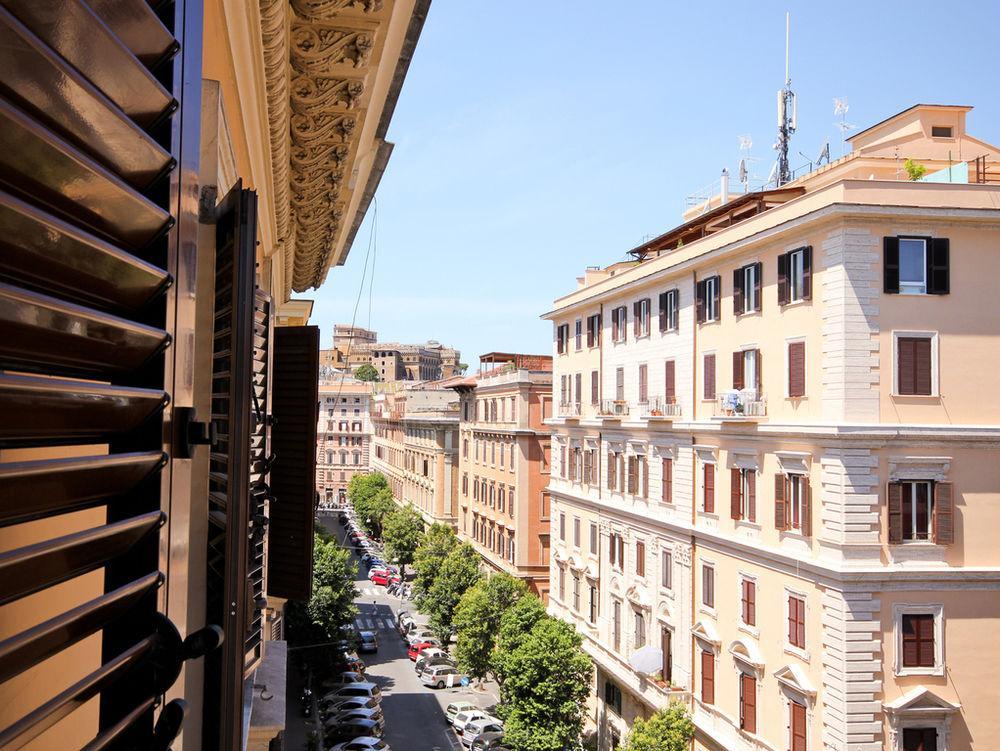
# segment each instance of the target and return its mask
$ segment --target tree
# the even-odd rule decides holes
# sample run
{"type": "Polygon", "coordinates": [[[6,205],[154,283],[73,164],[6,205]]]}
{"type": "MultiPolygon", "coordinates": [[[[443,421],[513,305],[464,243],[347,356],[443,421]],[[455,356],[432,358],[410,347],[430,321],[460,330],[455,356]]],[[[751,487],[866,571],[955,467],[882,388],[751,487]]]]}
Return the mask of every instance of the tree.
{"type": "Polygon", "coordinates": [[[444,645],[450,641],[453,632],[453,622],[454,612],[462,596],[469,588],[477,583],[482,575],[479,569],[479,556],[470,544],[466,543],[454,547],[441,564],[437,574],[424,600],[426,612],[430,615],[430,626],[444,645]]]}
{"type": "Polygon", "coordinates": [[[348,497],[357,515],[359,521],[368,533],[379,536],[384,518],[396,508],[391,489],[385,476],[380,473],[372,473],[364,475],[355,475],[350,482],[348,488],[348,497]]]}
{"type": "Polygon", "coordinates": [[[368,382],[378,382],[380,379],[377,369],[372,365],[366,362],[357,368],[354,373],[354,377],[356,380],[368,382]]]}
{"type": "Polygon", "coordinates": [[[686,706],[678,701],[672,701],[668,707],[660,710],[647,720],[637,719],[629,733],[626,742],[619,747],[619,751],[687,751],[694,736],[695,728],[686,706]]]}
{"type": "Polygon", "coordinates": [[[582,707],[589,693],[592,670],[591,658],[581,649],[582,639],[569,624],[546,615],[536,623],[522,643],[511,653],[508,663],[509,670],[502,688],[503,700],[499,709],[505,721],[504,743],[516,751],[563,751],[577,743],[581,734],[583,718],[582,707]]]}
{"type": "Polygon", "coordinates": [[[387,515],[383,521],[383,527],[382,534],[387,554],[398,563],[404,576],[406,567],[413,563],[416,550],[421,543],[424,535],[424,525],[422,517],[413,508],[395,509],[387,515]]]}
{"type": "Polygon", "coordinates": [[[927,170],[925,166],[908,158],[904,162],[904,168],[907,173],[910,180],[913,181],[918,181],[925,175],[927,170]]]}
{"type": "Polygon", "coordinates": [[[419,604],[422,608],[424,600],[439,572],[441,565],[450,552],[459,544],[454,531],[451,527],[440,523],[436,523],[431,525],[425,533],[421,542],[414,554],[414,566],[416,574],[414,583],[419,604]]]}
{"type": "Polygon", "coordinates": [[[546,617],[545,607],[539,598],[531,594],[525,594],[501,616],[496,639],[496,649],[492,657],[492,671],[501,686],[509,672],[508,661],[513,653],[540,620],[546,617]]]}
{"type": "Polygon", "coordinates": [[[500,573],[480,581],[465,592],[455,609],[453,623],[457,639],[456,654],[459,666],[473,678],[484,679],[493,666],[492,658],[495,649],[497,636],[503,615],[526,595],[527,589],[523,582],[505,573],[500,573]]]}

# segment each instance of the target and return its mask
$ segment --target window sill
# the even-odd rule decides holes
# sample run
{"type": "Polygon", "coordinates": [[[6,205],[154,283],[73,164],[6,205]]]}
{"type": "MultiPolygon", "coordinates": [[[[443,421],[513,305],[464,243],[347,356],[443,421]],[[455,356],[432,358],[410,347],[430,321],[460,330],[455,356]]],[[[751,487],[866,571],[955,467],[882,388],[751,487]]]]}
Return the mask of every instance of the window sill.
{"type": "Polygon", "coordinates": [[[740,518],[733,520],[737,529],[744,529],[758,533],[762,530],[762,526],[754,520],[748,520],[740,518]]]}
{"type": "Polygon", "coordinates": [[[713,619],[717,618],[717,612],[715,608],[711,608],[707,605],[701,604],[699,607],[699,612],[707,615],[713,618],[713,619]]]}
{"type": "Polygon", "coordinates": [[[811,303],[811,298],[803,298],[805,299],[794,300],[787,302],[789,303],[781,304],[779,302],[779,309],[783,310],[785,309],[802,306],[811,303]]]}
{"type": "Polygon", "coordinates": [[[793,645],[786,643],[784,646],[784,651],[785,653],[799,658],[807,662],[811,659],[808,651],[804,649],[796,647],[793,645]]]}
{"type": "Polygon", "coordinates": [[[746,311],[735,314],[736,320],[741,320],[745,318],[762,317],[762,310],[753,310],[749,311],[746,311]]]}
{"type": "Polygon", "coordinates": [[[901,394],[893,392],[889,396],[894,399],[904,399],[902,400],[912,399],[918,401],[940,400],[940,394],[901,394]]]}
{"type": "Polygon", "coordinates": [[[907,676],[934,676],[941,677],[945,675],[945,670],[944,665],[933,667],[905,667],[907,668],[897,667],[894,671],[894,675],[902,677],[907,676]]]}
{"type": "Polygon", "coordinates": [[[718,324],[721,322],[721,318],[715,318],[717,319],[706,320],[698,323],[699,326],[706,326],[714,324],[718,324]]]}
{"type": "Polygon", "coordinates": [[[751,636],[756,639],[759,639],[760,632],[758,627],[749,625],[741,621],[738,624],[738,629],[743,632],[751,636]]]}

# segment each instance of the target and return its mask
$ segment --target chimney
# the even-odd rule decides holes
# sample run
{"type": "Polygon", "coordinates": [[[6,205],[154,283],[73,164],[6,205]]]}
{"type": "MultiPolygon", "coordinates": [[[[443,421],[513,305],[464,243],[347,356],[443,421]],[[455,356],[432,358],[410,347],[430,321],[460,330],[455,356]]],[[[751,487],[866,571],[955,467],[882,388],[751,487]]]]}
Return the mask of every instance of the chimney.
{"type": "Polygon", "coordinates": [[[720,183],[721,185],[721,191],[720,206],[728,202],[729,198],[729,176],[728,169],[724,168],[722,171],[720,183]]]}

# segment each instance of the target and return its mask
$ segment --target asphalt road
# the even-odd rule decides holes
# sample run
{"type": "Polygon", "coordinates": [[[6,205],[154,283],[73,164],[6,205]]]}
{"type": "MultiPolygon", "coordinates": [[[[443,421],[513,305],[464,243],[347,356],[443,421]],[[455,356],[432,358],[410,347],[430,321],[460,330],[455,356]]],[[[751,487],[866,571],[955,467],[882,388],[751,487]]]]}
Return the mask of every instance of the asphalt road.
{"type": "MultiPolygon", "coordinates": [[[[400,606],[400,599],[386,596],[384,587],[372,585],[367,579],[365,568],[356,557],[359,573],[356,585],[360,595],[356,601],[360,612],[355,624],[359,630],[373,630],[377,632],[379,643],[378,653],[360,654],[367,667],[366,674],[381,687],[383,694],[382,707],[386,722],[385,739],[394,751],[457,751],[463,748],[445,720],[444,708],[453,701],[465,700],[484,706],[491,706],[495,700],[492,694],[470,688],[430,689],[421,684],[406,653],[406,647],[395,628],[395,615],[400,606]]],[[[333,516],[320,519],[325,527],[343,541],[344,533],[333,516]]],[[[404,609],[412,609],[412,604],[404,602],[404,609]]]]}

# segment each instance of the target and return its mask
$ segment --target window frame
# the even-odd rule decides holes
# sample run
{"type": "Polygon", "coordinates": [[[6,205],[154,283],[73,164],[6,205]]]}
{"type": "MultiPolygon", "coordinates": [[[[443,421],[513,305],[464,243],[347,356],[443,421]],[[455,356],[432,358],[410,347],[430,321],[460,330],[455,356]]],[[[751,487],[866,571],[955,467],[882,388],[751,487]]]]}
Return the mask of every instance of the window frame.
{"type": "Polygon", "coordinates": [[[660,589],[673,593],[673,573],[672,569],[673,563],[673,559],[672,550],[666,549],[661,549],[660,570],[660,589]]]}
{"type": "Polygon", "coordinates": [[[784,651],[805,660],[809,660],[808,645],[808,632],[807,632],[809,616],[808,598],[805,592],[785,588],[785,634],[784,651]],[[792,620],[791,603],[793,599],[800,601],[802,605],[802,646],[795,644],[789,637],[792,620]]]}
{"type": "Polygon", "coordinates": [[[678,332],[679,328],[679,288],[673,288],[662,293],[661,321],[664,325],[660,325],[660,333],[678,332]]]}
{"type": "Polygon", "coordinates": [[[577,318],[574,323],[574,351],[579,352],[583,350],[583,319],[577,318]]]}
{"type": "Polygon", "coordinates": [[[946,672],[944,645],[944,608],[942,603],[895,603],[893,607],[893,621],[895,652],[893,662],[893,671],[895,676],[944,676],[946,672]],[[934,646],[935,664],[931,666],[903,666],[903,636],[902,619],[903,615],[932,615],[934,620],[934,646]]]}
{"type": "Polygon", "coordinates": [[[921,295],[928,295],[929,284],[928,273],[928,255],[930,248],[929,238],[923,236],[899,235],[895,237],[898,244],[898,264],[899,274],[897,294],[910,296],[921,295]],[[921,284],[903,281],[901,271],[902,267],[903,243],[911,243],[918,242],[922,244],[922,251],[919,266],[923,275],[923,280],[921,284]]]}
{"type": "Polygon", "coordinates": [[[704,323],[718,322],[721,317],[721,304],[717,304],[717,299],[719,298],[721,290],[718,289],[720,284],[720,277],[717,275],[713,275],[704,279],[704,298],[705,318],[704,323]]]}
{"type": "Polygon", "coordinates": [[[793,304],[808,299],[805,294],[805,259],[806,249],[803,247],[788,252],[788,286],[789,304],[793,304]],[[796,268],[796,262],[798,259],[798,268],[796,268]]]}
{"type": "Polygon", "coordinates": [[[939,398],[939,332],[926,330],[894,330],[892,332],[892,381],[890,391],[891,397],[914,398],[939,398]],[[931,394],[904,394],[900,392],[899,339],[930,339],[931,345],[930,361],[931,371],[931,394]]]}
{"type": "Polygon", "coordinates": [[[701,589],[700,608],[707,611],[712,614],[716,613],[715,604],[715,566],[714,562],[702,561],[701,568],[701,589]],[[711,585],[706,586],[707,582],[711,585]]]}

